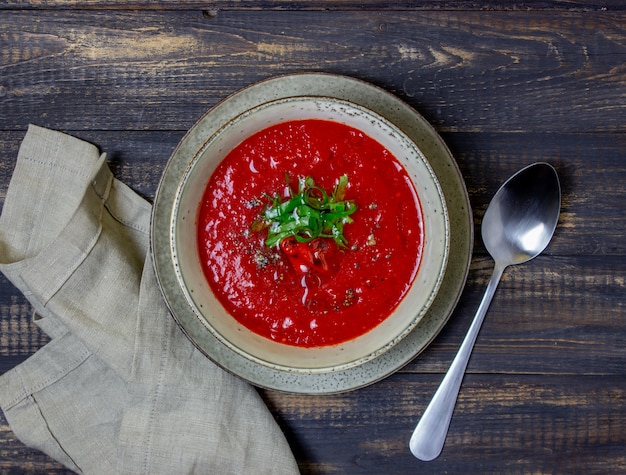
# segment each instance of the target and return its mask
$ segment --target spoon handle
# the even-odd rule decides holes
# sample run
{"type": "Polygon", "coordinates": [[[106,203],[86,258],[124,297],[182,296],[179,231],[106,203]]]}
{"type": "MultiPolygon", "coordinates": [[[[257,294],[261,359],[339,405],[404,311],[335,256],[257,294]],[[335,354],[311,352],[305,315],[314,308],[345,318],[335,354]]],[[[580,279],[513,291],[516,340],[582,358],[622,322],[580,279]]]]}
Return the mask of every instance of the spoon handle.
{"type": "Polygon", "coordinates": [[[496,262],[493,272],[484,295],[468,331],[449,369],[415,429],[410,440],[410,450],[415,457],[424,461],[431,461],[438,457],[442,450],[461,384],[472,350],[487,311],[503,272],[506,267],[496,262]]]}

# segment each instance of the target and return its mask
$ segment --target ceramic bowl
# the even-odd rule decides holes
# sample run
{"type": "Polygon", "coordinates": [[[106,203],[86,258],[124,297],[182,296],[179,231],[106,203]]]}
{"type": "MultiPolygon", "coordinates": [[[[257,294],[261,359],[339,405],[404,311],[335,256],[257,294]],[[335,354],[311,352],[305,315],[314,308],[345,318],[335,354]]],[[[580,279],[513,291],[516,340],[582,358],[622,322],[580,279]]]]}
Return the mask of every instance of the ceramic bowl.
{"type": "Polygon", "coordinates": [[[448,258],[450,234],[448,214],[442,191],[435,174],[419,148],[402,132],[385,119],[367,108],[343,100],[332,98],[299,96],[265,102],[236,116],[211,135],[193,157],[183,175],[172,208],[170,228],[170,250],[178,284],[191,310],[213,338],[226,347],[254,363],[277,370],[298,373],[324,373],[343,370],[371,361],[390,349],[410,333],[427,311],[436,295],[444,275],[448,258]],[[212,293],[201,268],[197,249],[195,224],[199,204],[210,177],[222,159],[245,138],[278,122],[302,119],[321,119],[339,122],[360,130],[386,147],[406,169],[415,187],[421,203],[424,223],[424,248],[418,273],[410,289],[393,313],[374,329],[359,337],[338,345],[313,348],[303,348],[281,344],[262,337],[248,330],[227,313],[212,293]]]}

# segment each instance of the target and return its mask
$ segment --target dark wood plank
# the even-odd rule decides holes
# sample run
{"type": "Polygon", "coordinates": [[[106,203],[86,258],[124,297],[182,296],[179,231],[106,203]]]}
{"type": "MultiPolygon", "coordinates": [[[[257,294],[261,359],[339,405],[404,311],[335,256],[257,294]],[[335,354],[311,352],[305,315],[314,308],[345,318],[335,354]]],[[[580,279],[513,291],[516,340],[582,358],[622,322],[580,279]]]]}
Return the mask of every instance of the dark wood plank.
{"type": "MultiPolygon", "coordinates": [[[[624,134],[573,134],[557,135],[527,134],[444,133],[443,137],[453,152],[465,179],[476,219],[476,251],[481,255],[485,252],[480,239],[480,223],[484,212],[492,196],[503,181],[521,167],[538,160],[548,161],[557,168],[561,181],[563,196],[561,219],[555,236],[546,252],[550,255],[626,255],[623,220],[626,215],[626,190],[622,184],[626,182],[626,161],[623,157],[626,140],[624,134]]],[[[116,176],[151,201],[167,159],[184,133],[176,131],[166,132],[98,131],[70,130],[71,134],[95,144],[109,155],[109,163],[116,176]]],[[[26,131],[16,131],[0,134],[0,204],[2,203],[20,143],[26,131]]],[[[28,122],[28,111],[23,111],[19,117],[28,122]]]]}
{"type": "Polygon", "coordinates": [[[358,11],[308,12],[229,11],[208,19],[199,12],[136,12],[6,11],[0,23],[0,33],[5,45],[0,54],[2,73],[0,81],[0,130],[23,130],[26,119],[45,125],[72,130],[187,130],[209,106],[247,84],[279,74],[315,70],[352,75],[378,84],[406,99],[442,131],[569,133],[626,131],[626,104],[624,67],[626,13],[588,12],[584,18],[568,12],[438,12],[381,12],[375,15],[358,11]]]}
{"type": "MultiPolygon", "coordinates": [[[[595,374],[620,374],[626,365],[623,349],[626,343],[624,333],[617,331],[624,313],[625,252],[621,222],[626,206],[623,187],[624,162],[620,157],[623,140],[612,135],[596,137],[581,135],[558,137],[548,141],[525,135],[446,134],[463,170],[476,209],[477,223],[493,192],[511,172],[543,153],[548,157],[565,157],[557,164],[564,186],[564,208],[560,225],[546,255],[528,264],[507,271],[490,312],[471,363],[469,371],[492,372],[595,374]],[[581,154],[579,150],[589,150],[590,155],[581,154]],[[612,221],[616,227],[606,227],[612,221]],[[602,255],[613,255],[609,260],[602,255]]],[[[111,165],[116,175],[148,198],[152,198],[163,167],[181,134],[78,131],[77,135],[96,144],[111,154],[111,165]]],[[[439,338],[421,357],[407,367],[405,371],[445,371],[476,309],[492,268],[492,261],[484,255],[481,242],[477,239],[475,256],[467,286],[458,308],[439,338]]],[[[28,355],[42,344],[41,335],[27,333],[36,330],[30,322],[30,309],[17,291],[6,291],[3,285],[0,313],[5,330],[1,335],[9,344],[0,346],[6,354],[28,355]]],[[[7,184],[22,133],[10,133],[3,136],[2,148],[11,156],[11,160],[0,160],[0,175],[7,184]]]]}
{"type": "Polygon", "coordinates": [[[463,384],[444,450],[439,459],[426,463],[414,459],[408,450],[408,438],[439,382],[439,376],[397,374],[384,383],[343,395],[319,397],[288,395],[272,392],[262,393],[270,408],[278,415],[280,423],[290,440],[304,474],[355,473],[365,474],[438,473],[621,473],[626,467],[626,454],[623,449],[626,420],[625,389],[620,377],[575,376],[571,377],[531,376],[503,376],[467,375],[463,384]]]}
{"type": "MultiPolygon", "coordinates": [[[[342,395],[318,397],[291,395],[268,391],[260,392],[290,441],[303,475],[343,473],[375,474],[430,473],[576,473],[597,474],[620,473],[626,468],[626,457],[623,447],[626,430],[626,395],[621,377],[576,376],[570,377],[535,376],[501,376],[469,375],[465,378],[444,451],[438,460],[426,463],[413,459],[408,450],[408,437],[439,382],[439,376],[397,374],[382,383],[342,395]]],[[[15,437],[0,413],[0,445],[4,456],[0,458],[0,473],[71,473],[43,454],[23,446],[15,437]]]]}
{"type": "MultiPolygon", "coordinates": [[[[626,366],[626,335],[623,328],[626,305],[626,260],[622,257],[560,257],[540,256],[532,262],[506,270],[487,315],[468,367],[468,372],[491,373],[597,375],[622,375],[626,366]]],[[[464,336],[482,297],[493,267],[493,261],[486,257],[475,257],[464,293],[450,320],[439,336],[423,353],[403,370],[409,372],[446,371],[464,336]]]]}
{"type": "Polygon", "coordinates": [[[195,0],[190,1],[164,0],[153,1],[147,0],[32,0],[27,1],[11,0],[0,4],[0,9],[94,9],[167,10],[202,9],[209,15],[215,15],[218,11],[231,10],[323,11],[342,10],[364,10],[368,11],[393,10],[443,10],[518,11],[543,10],[588,11],[606,10],[617,11],[626,9],[625,5],[619,0],[563,0],[447,0],[391,0],[385,1],[373,0],[214,0],[206,2],[195,0]]]}
{"type": "MultiPolygon", "coordinates": [[[[626,258],[621,256],[609,258],[579,257],[540,257],[531,263],[507,270],[490,309],[468,368],[469,373],[494,373],[590,375],[623,375],[626,367],[626,335],[621,329],[626,306],[626,258]]],[[[458,307],[439,337],[416,359],[404,368],[404,372],[441,372],[446,370],[464,335],[481,298],[493,264],[487,257],[477,257],[474,262],[468,283],[458,307]]],[[[2,278],[0,282],[0,315],[1,338],[0,357],[25,357],[33,353],[46,342],[46,338],[31,321],[31,309],[25,299],[2,278]]],[[[5,359],[0,366],[0,370],[6,371],[17,361],[5,359]]]]}
{"type": "Polygon", "coordinates": [[[521,167],[536,161],[546,161],[555,166],[558,172],[562,190],[562,204],[560,220],[555,236],[546,252],[550,254],[626,255],[623,219],[626,214],[626,191],[622,184],[626,182],[626,162],[624,158],[626,138],[623,134],[542,134],[514,133],[510,134],[462,133],[444,133],[443,137],[451,149],[464,175],[476,219],[477,252],[483,251],[480,235],[480,222],[492,196],[506,179],[521,167]]]}

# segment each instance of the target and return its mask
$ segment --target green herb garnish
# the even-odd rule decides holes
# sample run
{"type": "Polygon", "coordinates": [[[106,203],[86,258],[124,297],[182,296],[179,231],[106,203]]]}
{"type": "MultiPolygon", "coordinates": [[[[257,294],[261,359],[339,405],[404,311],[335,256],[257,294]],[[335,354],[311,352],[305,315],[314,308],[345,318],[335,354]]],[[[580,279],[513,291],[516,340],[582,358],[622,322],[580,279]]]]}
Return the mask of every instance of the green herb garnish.
{"type": "MultiPolygon", "coordinates": [[[[350,215],[358,208],[352,201],[344,200],[348,183],[348,175],[342,175],[330,195],[322,188],[315,185],[313,177],[299,178],[296,194],[290,189],[290,197],[284,200],[276,194],[271,198],[272,202],[264,210],[261,216],[262,223],[268,227],[268,236],[265,242],[267,246],[271,247],[279,244],[285,238],[293,236],[298,242],[308,242],[318,238],[332,238],[339,247],[346,247],[347,241],[343,233],[343,226],[353,221],[350,215]]],[[[289,175],[286,182],[289,186],[289,175]]]]}

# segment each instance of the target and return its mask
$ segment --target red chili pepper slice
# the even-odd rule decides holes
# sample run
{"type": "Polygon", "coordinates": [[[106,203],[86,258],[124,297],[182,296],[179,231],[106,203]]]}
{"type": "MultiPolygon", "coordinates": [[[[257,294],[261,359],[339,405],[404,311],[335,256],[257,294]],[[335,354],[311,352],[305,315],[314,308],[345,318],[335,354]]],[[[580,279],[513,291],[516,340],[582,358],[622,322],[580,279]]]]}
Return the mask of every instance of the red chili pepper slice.
{"type": "Polygon", "coordinates": [[[289,237],[281,240],[280,247],[296,271],[301,274],[326,274],[331,270],[327,259],[329,252],[331,252],[331,244],[328,240],[322,239],[315,239],[309,242],[300,242],[293,237],[289,237]]]}

